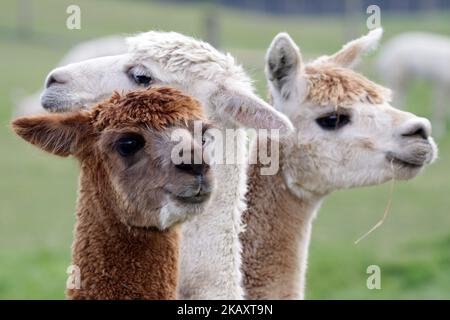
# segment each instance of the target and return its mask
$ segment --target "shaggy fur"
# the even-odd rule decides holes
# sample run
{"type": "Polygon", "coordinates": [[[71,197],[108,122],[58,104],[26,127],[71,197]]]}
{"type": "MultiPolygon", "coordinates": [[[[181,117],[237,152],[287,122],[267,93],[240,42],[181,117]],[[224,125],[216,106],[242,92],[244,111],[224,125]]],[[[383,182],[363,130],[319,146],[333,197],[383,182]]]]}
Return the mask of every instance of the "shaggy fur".
{"type": "MultiPolygon", "coordinates": [[[[296,129],[296,133],[280,141],[280,171],[274,176],[261,176],[259,164],[251,166],[249,177],[248,210],[243,214],[247,230],[242,234],[244,282],[248,299],[300,299],[304,297],[305,278],[312,221],[323,199],[331,192],[347,188],[379,184],[394,179],[411,179],[436,158],[437,150],[433,140],[430,136],[431,128],[429,121],[393,108],[388,104],[388,91],[349,69],[368,48],[375,48],[381,31],[373,31],[368,35],[345,46],[339,53],[304,66],[299,49],[287,34],[277,35],[269,49],[267,57],[267,74],[274,106],[288,114],[296,129]],[[345,115],[350,120],[342,127],[320,127],[318,120],[331,115],[336,116],[345,115]]],[[[251,156],[257,153],[256,142],[251,149],[251,156]]]]}
{"type": "MultiPolygon", "coordinates": [[[[162,213],[170,214],[172,200],[166,194],[185,194],[195,177],[184,173],[170,164],[170,157],[164,158],[161,154],[168,142],[161,141],[162,147],[154,147],[163,138],[153,131],[163,131],[173,127],[187,128],[187,122],[203,118],[199,103],[176,90],[168,88],[158,88],[129,93],[123,96],[116,93],[108,100],[94,107],[91,112],[81,111],[71,114],[45,115],[19,119],[13,122],[13,128],[21,137],[49,152],[62,156],[75,155],[81,164],[77,210],[77,220],[72,251],[72,262],[81,270],[81,288],[67,290],[67,296],[71,299],[175,299],[177,295],[179,256],[179,228],[177,224],[204,207],[199,204],[176,204],[177,210],[170,226],[160,222],[162,213]],[[116,136],[128,132],[139,133],[152,150],[140,152],[125,158],[120,157],[111,146],[115,143],[116,136]],[[180,217],[180,211],[185,213],[180,217]]],[[[202,184],[210,180],[209,174],[204,174],[202,184]]]]}
{"type": "Polygon", "coordinates": [[[176,87],[199,100],[205,108],[208,119],[225,137],[226,129],[238,129],[241,134],[236,140],[236,153],[240,155],[237,163],[218,165],[214,166],[218,184],[207,211],[216,214],[201,214],[185,224],[181,244],[180,297],[186,299],[239,299],[243,298],[241,263],[241,246],[239,240],[239,234],[242,229],[241,222],[241,215],[245,207],[246,173],[247,154],[245,132],[241,128],[245,127],[256,128],[278,129],[285,134],[292,131],[292,126],[286,117],[255,95],[250,79],[231,55],[219,52],[207,43],[173,32],[158,32],[152,31],[137,35],[127,40],[130,46],[129,53],[118,56],[102,58],[71,65],[53,70],[48,78],[64,79],[68,81],[51,85],[44,91],[42,100],[45,107],[52,111],[71,110],[97,102],[106,95],[110,96],[114,90],[129,90],[139,87],[133,80],[133,75],[145,75],[151,78],[150,86],[168,85],[176,87]]]}
{"type": "Polygon", "coordinates": [[[151,299],[175,299],[179,272],[179,228],[175,227],[161,231],[150,228],[131,228],[115,218],[121,214],[110,199],[115,191],[106,183],[108,176],[103,165],[99,163],[99,159],[83,160],[79,185],[79,197],[77,207],[77,220],[72,248],[72,264],[78,266],[81,271],[81,290],[67,290],[67,298],[72,299],[151,299]]]}
{"type": "Polygon", "coordinates": [[[184,123],[188,120],[204,120],[202,108],[198,102],[192,98],[183,94],[179,91],[171,88],[160,88],[156,90],[150,90],[136,91],[128,93],[122,97],[118,92],[115,92],[109,100],[100,104],[93,108],[92,112],[93,124],[98,131],[102,131],[106,128],[121,128],[129,126],[149,126],[157,130],[161,130],[170,125],[179,125],[184,123]]]}
{"type": "Polygon", "coordinates": [[[173,74],[183,74],[183,78],[189,78],[202,79],[215,82],[219,82],[224,80],[231,81],[231,79],[240,82],[245,86],[244,89],[251,89],[248,77],[241,66],[236,63],[234,57],[228,53],[224,54],[216,50],[208,43],[191,38],[175,32],[167,32],[149,31],[127,39],[129,46],[129,51],[133,53],[137,61],[141,61],[143,57],[149,57],[163,67],[165,72],[173,74]]]}
{"type": "Polygon", "coordinates": [[[332,64],[326,65],[310,66],[305,69],[308,86],[308,93],[306,99],[315,104],[321,106],[329,105],[343,107],[352,105],[358,102],[365,102],[375,104],[382,104],[390,101],[390,90],[382,87],[350,69],[339,67],[332,64]]]}

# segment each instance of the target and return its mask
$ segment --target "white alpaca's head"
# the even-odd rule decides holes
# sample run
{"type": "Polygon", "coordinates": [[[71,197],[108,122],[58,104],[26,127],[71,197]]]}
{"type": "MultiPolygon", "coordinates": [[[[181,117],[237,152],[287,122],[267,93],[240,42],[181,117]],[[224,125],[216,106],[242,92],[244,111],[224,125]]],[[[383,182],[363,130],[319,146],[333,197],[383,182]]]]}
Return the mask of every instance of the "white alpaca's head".
{"type": "Polygon", "coordinates": [[[266,73],[269,81],[269,88],[274,107],[288,116],[294,125],[296,133],[286,146],[287,161],[284,168],[288,184],[301,190],[324,194],[339,189],[379,184],[392,179],[410,179],[417,175],[424,166],[434,161],[437,155],[437,148],[431,136],[431,126],[428,120],[394,108],[390,104],[390,90],[374,83],[352,69],[363,55],[376,48],[382,34],[382,29],[377,29],[362,37],[349,43],[334,55],[321,57],[308,65],[303,62],[299,48],[287,34],[283,33],[276,36],[267,53],[266,73]]]}
{"type": "Polygon", "coordinates": [[[281,133],[291,131],[292,127],[288,119],[254,94],[251,82],[241,66],[236,63],[231,55],[221,53],[207,43],[173,32],[161,32],[151,31],[128,38],[129,51],[125,54],[88,60],[54,69],[47,77],[44,91],[41,97],[42,106],[49,111],[56,112],[87,107],[111,95],[114,90],[130,91],[142,87],[169,86],[177,88],[201,101],[206,109],[207,116],[227,127],[231,126],[274,129],[280,129],[281,133]]]}

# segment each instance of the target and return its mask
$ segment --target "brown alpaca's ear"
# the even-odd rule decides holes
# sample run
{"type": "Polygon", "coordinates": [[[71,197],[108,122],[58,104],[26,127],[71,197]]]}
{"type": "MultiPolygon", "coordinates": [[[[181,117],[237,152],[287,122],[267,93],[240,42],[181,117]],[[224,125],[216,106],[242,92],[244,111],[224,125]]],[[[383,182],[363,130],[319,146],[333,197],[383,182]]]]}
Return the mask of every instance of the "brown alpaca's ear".
{"type": "Polygon", "coordinates": [[[88,113],[83,111],[66,114],[49,114],[18,118],[12,122],[12,128],[20,137],[32,144],[46,151],[56,155],[66,157],[77,152],[83,138],[87,136],[91,131],[90,118],[88,113]]]}

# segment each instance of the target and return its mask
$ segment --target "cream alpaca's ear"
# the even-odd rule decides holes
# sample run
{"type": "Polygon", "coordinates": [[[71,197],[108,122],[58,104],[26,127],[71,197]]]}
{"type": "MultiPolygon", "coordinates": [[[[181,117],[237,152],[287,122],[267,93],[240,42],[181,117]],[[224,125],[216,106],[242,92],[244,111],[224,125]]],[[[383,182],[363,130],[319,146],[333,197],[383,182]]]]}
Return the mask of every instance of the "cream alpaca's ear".
{"type": "Polygon", "coordinates": [[[383,28],[378,28],[371,31],[366,35],[358,39],[352,41],[344,45],[342,49],[333,55],[322,60],[325,62],[330,62],[343,67],[353,68],[358,64],[363,56],[373,51],[377,48],[382,36],[383,32],[383,28]]]}
{"type": "Polygon", "coordinates": [[[293,77],[301,72],[303,63],[300,51],[298,47],[288,34],[283,32],[278,34],[273,40],[266,54],[266,76],[274,88],[279,91],[282,91],[285,86],[293,83],[292,78],[293,77]]]}
{"type": "Polygon", "coordinates": [[[253,93],[249,92],[243,92],[239,90],[221,88],[214,93],[209,100],[216,106],[218,112],[222,114],[225,117],[243,127],[257,129],[278,129],[281,136],[293,132],[293,126],[289,119],[283,114],[276,110],[271,106],[253,93]]]}
{"type": "Polygon", "coordinates": [[[66,157],[77,152],[78,145],[91,129],[90,122],[90,117],[86,111],[78,111],[78,112],[67,114],[49,114],[18,118],[12,122],[12,127],[16,134],[28,142],[46,151],[56,155],[66,157]]]}

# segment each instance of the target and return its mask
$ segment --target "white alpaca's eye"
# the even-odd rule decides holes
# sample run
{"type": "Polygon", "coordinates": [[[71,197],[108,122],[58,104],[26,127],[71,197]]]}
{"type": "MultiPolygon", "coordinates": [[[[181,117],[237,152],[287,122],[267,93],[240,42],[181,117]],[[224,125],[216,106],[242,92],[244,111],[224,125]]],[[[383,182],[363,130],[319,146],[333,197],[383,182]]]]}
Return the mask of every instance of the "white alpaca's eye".
{"type": "Polygon", "coordinates": [[[144,86],[147,87],[151,85],[153,81],[153,78],[148,74],[147,70],[142,67],[136,67],[131,69],[130,68],[129,74],[133,81],[140,86],[144,86]]]}
{"type": "Polygon", "coordinates": [[[135,75],[134,77],[134,81],[139,85],[145,86],[149,86],[151,84],[152,78],[150,76],[142,75],[135,75]]]}
{"type": "Polygon", "coordinates": [[[322,117],[316,118],[316,122],[322,129],[327,130],[336,130],[341,128],[350,123],[350,116],[345,114],[333,113],[322,117]]]}

